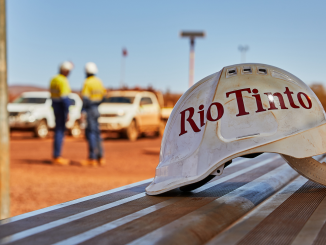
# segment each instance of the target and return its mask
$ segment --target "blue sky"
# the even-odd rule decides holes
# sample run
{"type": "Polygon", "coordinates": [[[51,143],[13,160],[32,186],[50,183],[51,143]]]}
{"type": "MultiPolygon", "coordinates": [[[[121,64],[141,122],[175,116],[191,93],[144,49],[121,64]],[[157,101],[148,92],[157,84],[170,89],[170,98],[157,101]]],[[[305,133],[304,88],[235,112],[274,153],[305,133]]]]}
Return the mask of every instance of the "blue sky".
{"type": "Polygon", "coordinates": [[[153,86],[164,91],[185,92],[188,87],[188,74],[189,40],[178,37],[181,30],[205,30],[207,37],[196,41],[195,82],[219,70],[224,66],[240,63],[241,58],[238,45],[250,45],[245,61],[273,65],[289,71],[307,83],[320,82],[326,85],[325,67],[326,63],[326,1],[206,1],[166,1],[122,0],[118,1],[48,0],[7,0],[8,77],[9,85],[18,84],[48,86],[50,78],[56,74],[60,61],[69,60],[74,61],[75,67],[69,78],[71,87],[80,90],[84,79],[83,67],[86,62],[93,61],[98,65],[99,75],[106,87],[118,87],[120,81],[122,48],[126,47],[129,53],[126,62],[126,83],[130,86],[153,86]]]}

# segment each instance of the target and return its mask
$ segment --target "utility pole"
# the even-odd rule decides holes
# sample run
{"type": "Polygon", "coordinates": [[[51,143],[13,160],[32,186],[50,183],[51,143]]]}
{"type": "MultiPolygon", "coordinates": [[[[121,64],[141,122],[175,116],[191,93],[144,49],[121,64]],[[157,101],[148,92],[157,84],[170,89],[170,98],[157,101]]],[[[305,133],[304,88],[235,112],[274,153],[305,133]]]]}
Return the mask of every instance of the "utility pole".
{"type": "Polygon", "coordinates": [[[127,49],[125,48],[123,48],[122,53],[121,68],[121,74],[120,87],[122,88],[124,86],[125,80],[125,68],[126,58],[128,54],[127,49]]]}
{"type": "Polygon", "coordinates": [[[241,53],[241,63],[245,63],[246,57],[245,58],[246,53],[249,49],[249,46],[245,45],[246,46],[239,45],[239,46],[238,48],[241,53]]]}
{"type": "Polygon", "coordinates": [[[201,37],[205,37],[205,32],[199,31],[193,32],[185,31],[184,31],[180,33],[181,38],[182,37],[186,37],[190,39],[190,47],[189,66],[189,89],[194,83],[194,68],[195,54],[194,50],[195,44],[195,38],[201,37]]]}
{"type": "Polygon", "coordinates": [[[4,219],[10,217],[10,206],[9,183],[9,131],[8,118],[7,105],[8,99],[7,76],[7,70],[6,37],[6,5],[5,0],[0,0],[0,219],[4,219]]]}

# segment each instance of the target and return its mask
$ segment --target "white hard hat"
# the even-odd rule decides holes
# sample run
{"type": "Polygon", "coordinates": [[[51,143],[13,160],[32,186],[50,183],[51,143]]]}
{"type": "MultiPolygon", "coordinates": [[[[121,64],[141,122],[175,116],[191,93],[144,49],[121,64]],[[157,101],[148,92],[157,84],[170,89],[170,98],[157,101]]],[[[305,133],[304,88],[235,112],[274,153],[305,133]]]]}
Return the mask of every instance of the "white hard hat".
{"type": "Polygon", "coordinates": [[[96,74],[98,71],[98,69],[95,63],[91,62],[87,62],[89,63],[86,63],[85,68],[85,72],[88,74],[96,74]]]}
{"type": "Polygon", "coordinates": [[[252,155],[265,152],[278,153],[299,173],[316,182],[326,185],[326,166],[310,157],[326,153],[326,119],[324,110],[319,100],[310,88],[303,82],[292,74],[272,66],[261,64],[240,64],[224,67],[221,71],[207,77],[190,88],[179,100],[174,108],[166,126],[161,145],[160,159],[153,182],[145,190],[150,195],[156,195],[178,187],[182,190],[190,190],[198,187],[211,179],[211,175],[223,172],[223,168],[234,158],[251,154],[252,155]]]}
{"type": "Polygon", "coordinates": [[[74,67],[73,63],[69,61],[64,61],[60,66],[60,70],[62,70],[71,71],[74,67]]]}

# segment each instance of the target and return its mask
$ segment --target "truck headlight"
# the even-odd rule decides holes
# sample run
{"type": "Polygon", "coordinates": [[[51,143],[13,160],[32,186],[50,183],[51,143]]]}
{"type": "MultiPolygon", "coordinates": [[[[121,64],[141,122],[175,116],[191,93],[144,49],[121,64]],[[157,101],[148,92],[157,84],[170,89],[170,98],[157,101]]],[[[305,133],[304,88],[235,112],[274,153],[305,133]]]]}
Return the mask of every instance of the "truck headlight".
{"type": "Polygon", "coordinates": [[[30,111],[24,111],[26,112],[21,112],[20,115],[24,117],[28,117],[32,114],[31,113],[30,111]]]}
{"type": "Polygon", "coordinates": [[[35,117],[32,115],[28,117],[28,121],[31,123],[35,121],[35,117]]]}
{"type": "Polygon", "coordinates": [[[118,110],[117,113],[118,116],[124,116],[125,115],[125,111],[121,110],[118,110]]]}
{"type": "Polygon", "coordinates": [[[35,121],[35,117],[33,116],[31,111],[27,111],[25,112],[21,112],[20,115],[20,120],[23,121],[33,122],[35,121]]]}

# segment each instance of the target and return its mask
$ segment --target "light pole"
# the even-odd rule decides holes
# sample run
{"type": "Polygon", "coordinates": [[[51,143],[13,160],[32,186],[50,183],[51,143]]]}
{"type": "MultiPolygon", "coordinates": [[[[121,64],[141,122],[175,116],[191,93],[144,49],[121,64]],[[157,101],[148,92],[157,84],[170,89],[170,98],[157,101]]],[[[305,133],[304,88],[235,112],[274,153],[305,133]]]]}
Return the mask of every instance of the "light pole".
{"type": "Polygon", "coordinates": [[[240,45],[239,46],[238,48],[241,53],[241,63],[245,63],[245,56],[247,51],[249,50],[249,46],[247,45],[244,46],[240,45]]]}
{"type": "Polygon", "coordinates": [[[204,37],[205,37],[205,32],[199,31],[182,31],[180,34],[181,37],[186,37],[190,39],[190,48],[189,67],[189,87],[191,87],[194,83],[194,66],[195,54],[194,50],[195,42],[195,38],[204,37]]]}
{"type": "Polygon", "coordinates": [[[0,219],[8,218],[10,214],[9,175],[9,131],[8,118],[7,105],[8,99],[7,76],[7,65],[6,42],[6,4],[5,0],[0,0],[0,219]]]}

